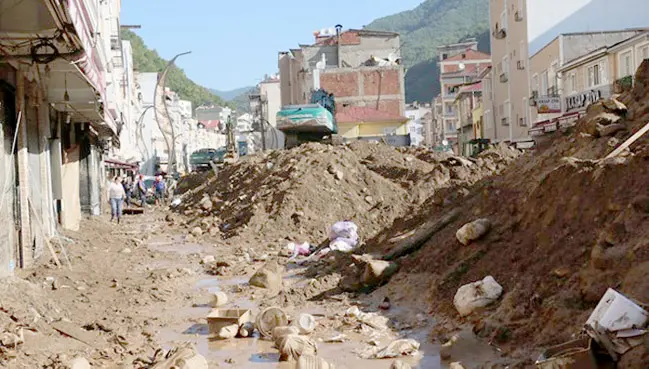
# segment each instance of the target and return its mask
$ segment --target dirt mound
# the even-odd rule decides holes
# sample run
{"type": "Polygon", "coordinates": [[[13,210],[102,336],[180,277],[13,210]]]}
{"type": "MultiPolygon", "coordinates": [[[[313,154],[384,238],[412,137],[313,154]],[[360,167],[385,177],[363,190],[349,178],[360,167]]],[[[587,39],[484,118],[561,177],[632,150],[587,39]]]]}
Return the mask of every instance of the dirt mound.
{"type": "MultiPolygon", "coordinates": [[[[318,243],[326,239],[328,227],[336,221],[350,220],[358,224],[361,238],[370,238],[398,217],[413,211],[437,190],[462,184],[469,184],[495,172],[511,160],[509,156],[486,154],[483,159],[469,160],[445,155],[437,160],[423,161],[408,153],[383,144],[356,142],[349,145],[333,146],[311,143],[289,150],[276,151],[263,155],[249,157],[239,163],[227,167],[212,177],[201,175],[205,182],[195,190],[187,192],[177,210],[189,216],[189,227],[200,226],[213,235],[219,232],[226,238],[236,237],[254,239],[263,234],[265,240],[290,240],[318,243]]],[[[195,178],[187,178],[188,182],[199,183],[195,178]]]]}
{"type": "Polygon", "coordinates": [[[438,232],[417,252],[400,259],[400,274],[380,291],[391,291],[401,298],[417,300],[422,294],[427,294],[431,312],[442,321],[438,331],[452,330],[464,322],[472,323],[475,333],[494,342],[511,355],[525,359],[534,358],[542,348],[568,340],[580,331],[586,319],[607,288],[612,287],[644,303],[649,302],[649,282],[643,277],[649,271],[649,197],[645,190],[649,184],[649,137],[645,136],[637,141],[628,152],[609,160],[600,160],[647,123],[649,95],[649,62],[645,61],[638,73],[636,88],[617,98],[629,111],[616,113],[615,123],[601,121],[600,112],[611,113],[612,101],[605,101],[591,108],[588,115],[572,129],[556,133],[551,143],[520,159],[500,176],[478,182],[460,198],[448,190],[445,201],[427,201],[419,212],[396,220],[392,226],[366,242],[365,252],[386,254],[393,246],[385,241],[389,238],[405,234],[455,209],[461,214],[455,221],[438,232]],[[505,288],[503,298],[484,312],[474,314],[461,322],[453,305],[453,297],[459,286],[482,279],[489,274],[505,288]],[[488,218],[494,227],[485,237],[466,246],[458,243],[455,233],[462,225],[479,218],[488,218]],[[593,134],[587,132],[611,132],[601,129],[610,124],[621,124],[613,135],[593,134]],[[402,283],[414,280],[418,283],[407,288],[402,283]]]}

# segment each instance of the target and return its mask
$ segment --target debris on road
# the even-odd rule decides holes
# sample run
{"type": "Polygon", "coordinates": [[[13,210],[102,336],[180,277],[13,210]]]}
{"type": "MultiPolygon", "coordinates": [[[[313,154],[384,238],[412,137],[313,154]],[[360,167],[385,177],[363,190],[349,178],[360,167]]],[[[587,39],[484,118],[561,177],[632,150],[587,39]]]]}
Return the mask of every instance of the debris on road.
{"type": "Polygon", "coordinates": [[[310,339],[304,336],[290,334],[283,336],[279,342],[280,361],[297,361],[303,355],[317,355],[317,345],[310,339]]]}
{"type": "Polygon", "coordinates": [[[298,360],[296,369],[335,369],[334,365],[330,364],[322,358],[313,355],[303,354],[298,360]]]}
{"type": "Polygon", "coordinates": [[[382,359],[413,355],[417,353],[421,344],[414,339],[401,339],[392,342],[388,345],[382,348],[375,347],[371,347],[361,352],[360,357],[367,359],[382,359]]]}
{"type": "Polygon", "coordinates": [[[501,295],[503,291],[502,286],[498,284],[492,276],[487,276],[482,280],[465,285],[464,285],[458,289],[453,300],[454,304],[461,317],[469,315],[476,309],[488,306],[497,300],[501,295]]]}
{"type": "MultiPolygon", "coordinates": [[[[258,330],[263,336],[268,338],[273,337],[273,333],[275,328],[280,327],[286,327],[289,323],[288,318],[285,312],[281,309],[277,307],[270,307],[265,309],[258,314],[256,318],[256,326],[258,330]]],[[[298,330],[299,333],[299,327],[298,330]]]]}
{"type": "Polygon", "coordinates": [[[390,369],[411,369],[411,366],[403,361],[397,360],[391,364],[390,369]]]}
{"type": "Polygon", "coordinates": [[[275,262],[269,262],[263,266],[250,278],[249,283],[250,285],[261,288],[268,289],[272,291],[280,291],[282,284],[282,268],[275,262]]]}
{"type": "Polygon", "coordinates": [[[187,344],[175,347],[167,352],[164,357],[154,359],[155,363],[148,369],[170,369],[174,368],[185,369],[208,369],[208,364],[206,359],[202,355],[198,354],[192,344],[187,344]]]}
{"type": "Polygon", "coordinates": [[[456,236],[459,242],[463,244],[463,245],[467,245],[473,241],[477,240],[484,236],[491,228],[491,222],[487,219],[479,219],[472,222],[466,224],[457,231],[456,236]]]}

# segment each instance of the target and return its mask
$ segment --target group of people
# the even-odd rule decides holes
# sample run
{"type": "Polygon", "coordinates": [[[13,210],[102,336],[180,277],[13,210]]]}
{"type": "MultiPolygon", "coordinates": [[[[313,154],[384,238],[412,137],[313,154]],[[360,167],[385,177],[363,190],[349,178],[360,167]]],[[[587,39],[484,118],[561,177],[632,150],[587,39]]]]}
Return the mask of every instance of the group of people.
{"type": "MultiPolygon", "coordinates": [[[[145,182],[144,175],[139,174],[136,180],[129,176],[123,178],[120,176],[115,176],[109,186],[108,193],[111,210],[111,222],[116,220],[119,225],[123,210],[123,204],[125,201],[127,206],[130,206],[133,195],[137,194],[141,203],[141,207],[146,207],[148,190],[145,182]]],[[[155,205],[164,204],[165,200],[166,184],[162,176],[157,175],[151,188],[154,195],[154,199],[155,205]]]]}

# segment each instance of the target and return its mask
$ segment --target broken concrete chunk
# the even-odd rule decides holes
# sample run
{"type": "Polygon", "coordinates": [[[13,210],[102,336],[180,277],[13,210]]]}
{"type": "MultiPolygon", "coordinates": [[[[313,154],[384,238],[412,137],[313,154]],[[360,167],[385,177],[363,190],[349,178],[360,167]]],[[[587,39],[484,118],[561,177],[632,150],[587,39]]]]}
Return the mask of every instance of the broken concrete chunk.
{"type": "Polygon", "coordinates": [[[208,364],[206,359],[195,351],[191,344],[185,344],[185,345],[174,348],[167,353],[162,360],[153,364],[149,369],[166,369],[170,368],[181,369],[208,369],[208,364]]]}
{"type": "Polygon", "coordinates": [[[600,136],[603,137],[615,135],[618,132],[625,129],[625,126],[621,124],[613,123],[615,124],[602,125],[598,123],[597,126],[597,130],[600,136]]]}
{"type": "Polygon", "coordinates": [[[462,227],[456,232],[456,237],[460,243],[464,245],[468,245],[472,241],[476,240],[484,236],[491,228],[491,222],[487,219],[479,219],[472,222],[466,224],[462,227]]]}
{"type": "Polygon", "coordinates": [[[218,291],[213,293],[212,298],[211,305],[214,309],[215,308],[223,306],[228,303],[228,298],[227,294],[221,291],[218,291]]]}
{"type": "Polygon", "coordinates": [[[385,347],[380,349],[376,347],[372,347],[360,353],[361,358],[368,359],[378,359],[393,358],[415,354],[419,349],[420,343],[412,339],[401,339],[392,342],[385,347]]]}
{"type": "Polygon", "coordinates": [[[450,369],[465,369],[463,365],[459,362],[452,362],[454,363],[450,363],[449,368],[450,369]]]}
{"type": "Polygon", "coordinates": [[[204,257],[203,257],[201,261],[201,264],[209,264],[215,262],[215,257],[212,255],[208,255],[204,257]]]}
{"type": "Polygon", "coordinates": [[[411,367],[410,365],[399,360],[392,362],[390,369],[411,369],[411,367]]]}
{"type": "Polygon", "coordinates": [[[203,198],[201,200],[199,206],[200,204],[201,209],[208,211],[212,210],[213,206],[213,203],[211,199],[208,195],[205,194],[203,198]]]}
{"type": "Polygon", "coordinates": [[[328,363],[323,359],[313,355],[303,355],[299,358],[296,369],[334,369],[335,367],[331,364],[328,363]]]}
{"type": "Polygon", "coordinates": [[[496,301],[501,295],[503,291],[502,286],[498,284],[492,276],[487,276],[482,280],[461,286],[456,293],[454,299],[454,305],[461,316],[465,316],[469,315],[474,311],[479,308],[487,306],[496,301]]]}
{"type": "Polygon", "coordinates": [[[602,103],[605,108],[610,111],[612,111],[618,113],[625,113],[627,110],[627,106],[615,98],[614,97],[612,98],[603,100],[602,103]]]}
{"type": "Polygon", "coordinates": [[[365,268],[361,280],[362,283],[367,286],[377,286],[389,279],[391,276],[395,274],[398,269],[398,264],[390,262],[381,260],[369,260],[365,266],[365,268]]]}
{"type": "Polygon", "coordinates": [[[254,274],[249,280],[249,284],[256,287],[268,289],[275,291],[280,289],[282,284],[282,277],[280,273],[279,268],[276,263],[272,266],[273,262],[265,265],[254,274]]]}
{"type": "Polygon", "coordinates": [[[286,335],[279,341],[280,361],[297,361],[303,355],[317,355],[317,347],[315,343],[307,337],[296,335],[286,335]]]}
{"type": "Polygon", "coordinates": [[[66,365],[67,369],[89,369],[91,368],[90,364],[88,360],[82,357],[77,357],[73,359],[66,365]]]}
{"type": "Polygon", "coordinates": [[[191,234],[195,237],[199,237],[203,234],[203,230],[199,227],[195,227],[191,230],[191,234]]]}
{"type": "Polygon", "coordinates": [[[255,327],[253,322],[247,322],[243,324],[242,324],[239,329],[239,336],[244,337],[250,337],[253,335],[255,327]]]}

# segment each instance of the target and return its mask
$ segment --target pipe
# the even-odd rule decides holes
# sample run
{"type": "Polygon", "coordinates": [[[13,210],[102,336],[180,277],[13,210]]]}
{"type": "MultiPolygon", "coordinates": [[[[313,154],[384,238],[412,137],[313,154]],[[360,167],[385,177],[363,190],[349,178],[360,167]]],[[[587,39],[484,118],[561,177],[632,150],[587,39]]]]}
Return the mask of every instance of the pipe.
{"type": "Polygon", "coordinates": [[[336,30],[337,42],[337,54],[338,64],[338,68],[342,68],[341,49],[341,33],[342,25],[339,24],[335,26],[336,30]]]}

